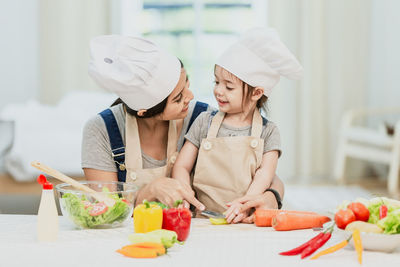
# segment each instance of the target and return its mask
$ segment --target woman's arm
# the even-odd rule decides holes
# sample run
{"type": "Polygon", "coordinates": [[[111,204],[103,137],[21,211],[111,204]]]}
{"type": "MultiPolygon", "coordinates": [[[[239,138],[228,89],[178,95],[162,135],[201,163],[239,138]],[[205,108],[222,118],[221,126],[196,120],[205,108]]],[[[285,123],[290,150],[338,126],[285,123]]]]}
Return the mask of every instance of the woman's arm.
{"type": "Polygon", "coordinates": [[[102,181],[107,182],[118,181],[118,177],[116,172],[112,172],[99,170],[90,168],[83,168],[84,173],[87,180],[90,181],[102,181]]]}

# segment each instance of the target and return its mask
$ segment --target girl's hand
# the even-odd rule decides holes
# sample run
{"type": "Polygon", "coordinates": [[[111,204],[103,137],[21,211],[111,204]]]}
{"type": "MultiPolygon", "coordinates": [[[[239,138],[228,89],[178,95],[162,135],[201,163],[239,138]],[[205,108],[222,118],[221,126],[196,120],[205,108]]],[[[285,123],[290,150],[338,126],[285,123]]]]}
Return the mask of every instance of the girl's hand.
{"type": "Polygon", "coordinates": [[[229,207],[225,212],[224,211],[225,217],[228,223],[235,223],[240,222],[244,217],[245,215],[246,214],[240,211],[241,209],[242,204],[239,202],[235,200],[227,204],[228,208],[229,207]]]}
{"type": "Polygon", "coordinates": [[[277,209],[278,207],[275,196],[272,192],[267,191],[266,193],[255,195],[251,195],[245,196],[235,200],[236,201],[242,204],[240,208],[240,212],[238,213],[247,212],[247,216],[241,220],[244,223],[250,223],[250,224],[254,222],[254,213],[250,213],[251,209],[255,209],[259,208],[264,209],[277,209]]]}

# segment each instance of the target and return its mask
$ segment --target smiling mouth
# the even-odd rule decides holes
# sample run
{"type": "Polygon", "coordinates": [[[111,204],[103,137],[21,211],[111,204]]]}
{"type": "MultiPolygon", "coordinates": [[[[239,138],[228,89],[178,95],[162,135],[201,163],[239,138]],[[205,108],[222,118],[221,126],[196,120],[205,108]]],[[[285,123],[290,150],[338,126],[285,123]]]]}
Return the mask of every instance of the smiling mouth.
{"type": "Polygon", "coordinates": [[[220,105],[224,105],[228,103],[228,101],[224,101],[217,99],[218,104],[220,105]]]}

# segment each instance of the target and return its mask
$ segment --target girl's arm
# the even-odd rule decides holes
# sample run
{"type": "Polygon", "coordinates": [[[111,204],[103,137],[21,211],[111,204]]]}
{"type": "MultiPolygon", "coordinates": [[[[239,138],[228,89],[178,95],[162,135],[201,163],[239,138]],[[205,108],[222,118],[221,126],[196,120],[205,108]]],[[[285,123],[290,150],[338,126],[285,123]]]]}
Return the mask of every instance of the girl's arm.
{"type": "Polygon", "coordinates": [[[190,186],[190,174],[192,170],[196,160],[198,152],[198,148],[193,144],[189,141],[186,141],[179,154],[172,170],[172,177],[190,186]]]}
{"type": "Polygon", "coordinates": [[[260,167],[256,171],[253,181],[250,186],[246,194],[247,195],[255,195],[263,193],[266,189],[270,188],[272,182],[276,171],[279,154],[279,152],[275,150],[269,151],[263,154],[262,162],[260,167]]]}
{"type": "MultiPolygon", "coordinates": [[[[258,195],[262,193],[267,189],[270,188],[272,182],[274,178],[278,160],[279,152],[275,150],[264,153],[260,167],[256,171],[255,175],[251,184],[245,196],[243,197],[258,195]]],[[[240,212],[240,208],[243,204],[237,199],[228,204],[229,207],[225,213],[226,219],[228,223],[235,223],[239,222],[247,216],[249,216],[243,212],[240,212]]]]}

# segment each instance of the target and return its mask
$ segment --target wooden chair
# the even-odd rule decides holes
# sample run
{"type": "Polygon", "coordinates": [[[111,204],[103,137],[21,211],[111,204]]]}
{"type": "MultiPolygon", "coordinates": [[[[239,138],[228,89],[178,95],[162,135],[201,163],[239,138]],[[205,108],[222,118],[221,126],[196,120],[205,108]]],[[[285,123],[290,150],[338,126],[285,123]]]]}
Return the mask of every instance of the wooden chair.
{"type": "Polygon", "coordinates": [[[379,108],[357,109],[349,110],[342,118],[337,152],[334,173],[335,178],[339,183],[344,183],[346,178],[345,171],[346,163],[346,159],[350,157],[389,165],[389,170],[387,186],[390,195],[395,196],[399,195],[399,175],[400,153],[400,107],[386,108],[379,108]],[[367,119],[370,117],[392,115],[398,114],[398,118],[394,126],[394,131],[393,135],[389,135],[384,131],[355,125],[355,119],[367,119]]]}

